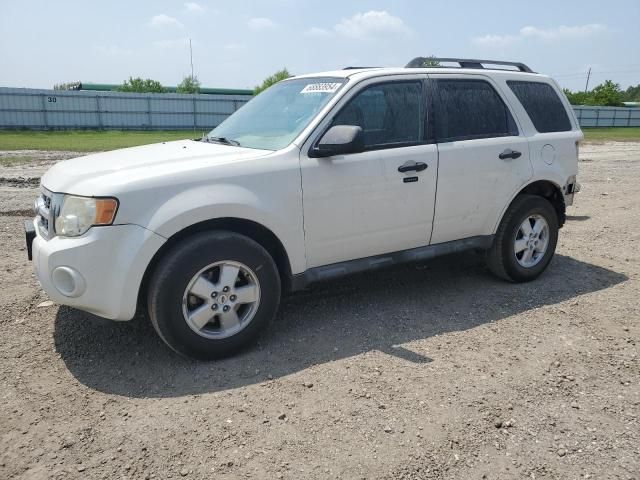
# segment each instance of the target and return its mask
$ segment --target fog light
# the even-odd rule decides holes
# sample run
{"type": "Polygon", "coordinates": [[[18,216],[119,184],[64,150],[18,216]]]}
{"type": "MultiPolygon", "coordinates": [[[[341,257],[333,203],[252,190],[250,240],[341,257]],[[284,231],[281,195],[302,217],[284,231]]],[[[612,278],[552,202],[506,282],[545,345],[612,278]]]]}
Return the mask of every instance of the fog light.
{"type": "Polygon", "coordinates": [[[70,267],[62,266],[54,269],[52,273],[52,282],[56,289],[63,295],[69,297],[78,297],[84,293],[86,286],[86,282],[80,273],[70,267]]]}

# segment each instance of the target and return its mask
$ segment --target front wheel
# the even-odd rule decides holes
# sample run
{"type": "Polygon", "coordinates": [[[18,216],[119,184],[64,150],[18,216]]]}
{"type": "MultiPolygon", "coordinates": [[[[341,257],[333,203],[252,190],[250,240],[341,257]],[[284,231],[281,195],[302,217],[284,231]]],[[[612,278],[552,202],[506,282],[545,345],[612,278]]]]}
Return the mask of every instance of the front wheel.
{"type": "Polygon", "coordinates": [[[149,315],[154,328],[165,343],[180,354],[200,359],[211,359],[231,355],[252,342],[276,314],[280,298],[280,278],[274,261],[264,248],[249,238],[232,232],[218,231],[200,233],[186,239],[174,246],[163,258],[156,269],[149,285],[148,296],[149,315]]]}
{"type": "Polygon", "coordinates": [[[505,214],[496,234],[493,245],[487,252],[487,263],[490,270],[499,277],[513,282],[527,282],[535,279],[546,269],[554,254],[558,238],[558,219],[556,211],[549,201],[542,197],[533,195],[519,195],[512,203],[505,214]]]}

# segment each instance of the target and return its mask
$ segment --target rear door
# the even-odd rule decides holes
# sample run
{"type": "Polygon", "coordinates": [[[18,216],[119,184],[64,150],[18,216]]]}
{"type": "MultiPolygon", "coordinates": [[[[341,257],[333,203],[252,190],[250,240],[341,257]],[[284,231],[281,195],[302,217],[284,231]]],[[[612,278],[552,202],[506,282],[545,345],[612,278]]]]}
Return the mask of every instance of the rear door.
{"type": "Polygon", "coordinates": [[[435,136],[438,146],[439,158],[437,194],[431,243],[435,244],[470,237],[492,234],[498,217],[513,196],[527,181],[532,175],[528,144],[497,85],[486,76],[465,74],[431,74],[430,78],[434,94],[435,136]]]}

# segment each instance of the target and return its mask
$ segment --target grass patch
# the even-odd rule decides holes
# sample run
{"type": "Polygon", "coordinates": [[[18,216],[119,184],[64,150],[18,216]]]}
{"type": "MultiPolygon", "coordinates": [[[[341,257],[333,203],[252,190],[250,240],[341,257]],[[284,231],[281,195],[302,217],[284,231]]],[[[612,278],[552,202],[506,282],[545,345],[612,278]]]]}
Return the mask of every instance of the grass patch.
{"type": "Polygon", "coordinates": [[[606,141],[636,141],[640,142],[640,127],[620,127],[616,128],[584,128],[583,132],[585,136],[585,141],[603,142],[606,141]]]}
{"type": "Polygon", "coordinates": [[[36,158],[31,156],[13,155],[9,156],[4,156],[0,157],[0,166],[6,167],[25,164],[32,162],[36,158]]]}
{"type": "Polygon", "coordinates": [[[87,152],[102,151],[168,141],[200,137],[202,132],[184,131],[0,131],[0,150],[35,150],[87,152]]]}

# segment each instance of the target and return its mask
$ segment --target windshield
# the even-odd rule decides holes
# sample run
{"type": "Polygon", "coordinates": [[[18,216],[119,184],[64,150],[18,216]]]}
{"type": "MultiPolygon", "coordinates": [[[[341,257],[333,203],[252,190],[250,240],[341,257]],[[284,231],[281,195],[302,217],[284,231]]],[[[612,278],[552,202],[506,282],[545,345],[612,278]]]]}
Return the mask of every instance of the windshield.
{"type": "Polygon", "coordinates": [[[306,78],[282,81],[278,83],[256,96],[208,134],[209,138],[243,147],[270,150],[277,150],[288,146],[341,87],[345,80],[341,78],[306,78]]]}

